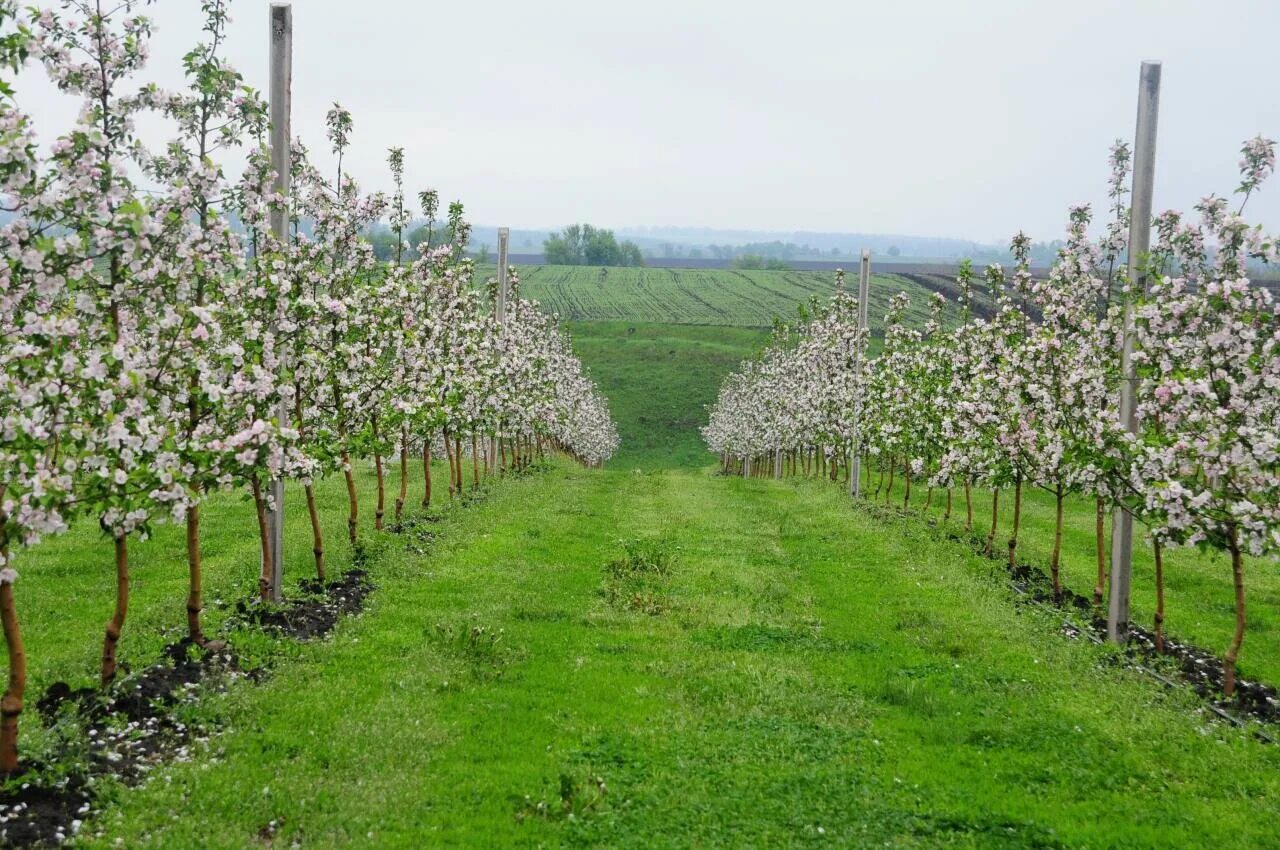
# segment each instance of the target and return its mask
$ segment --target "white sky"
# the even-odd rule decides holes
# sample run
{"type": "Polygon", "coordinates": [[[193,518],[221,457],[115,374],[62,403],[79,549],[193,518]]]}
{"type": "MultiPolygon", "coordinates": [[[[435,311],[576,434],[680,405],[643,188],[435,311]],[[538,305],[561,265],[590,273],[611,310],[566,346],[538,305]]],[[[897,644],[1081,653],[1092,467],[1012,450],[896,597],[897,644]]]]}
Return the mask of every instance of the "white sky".
{"type": "MultiPolygon", "coordinates": [[[[1187,209],[1203,194],[1234,190],[1239,143],[1257,133],[1280,138],[1279,1],[1175,2],[1164,0],[1025,2],[754,2],[654,0],[625,4],[588,0],[448,2],[425,0],[294,0],[294,127],[322,163],[328,161],[322,118],[334,99],[351,109],[356,123],[350,169],[366,188],[388,188],[384,151],[391,145],[405,146],[408,189],[438,187],[444,201],[460,197],[476,224],[553,228],[579,219],[610,227],[649,225],[899,233],[1003,242],[1020,228],[1041,240],[1061,235],[1068,203],[1104,200],[1107,147],[1116,136],[1132,138],[1139,60],[1164,60],[1155,207],[1187,209]]],[[[199,0],[161,0],[148,11],[157,25],[147,77],[168,88],[182,85],[179,58],[199,37],[199,0]]],[[[255,86],[266,89],[268,4],[262,0],[233,0],[228,56],[255,86]]],[[[73,113],[28,72],[20,83],[19,102],[35,115],[42,139],[52,140],[73,113]]],[[[1250,204],[1250,219],[1280,230],[1279,179],[1250,204]]]]}

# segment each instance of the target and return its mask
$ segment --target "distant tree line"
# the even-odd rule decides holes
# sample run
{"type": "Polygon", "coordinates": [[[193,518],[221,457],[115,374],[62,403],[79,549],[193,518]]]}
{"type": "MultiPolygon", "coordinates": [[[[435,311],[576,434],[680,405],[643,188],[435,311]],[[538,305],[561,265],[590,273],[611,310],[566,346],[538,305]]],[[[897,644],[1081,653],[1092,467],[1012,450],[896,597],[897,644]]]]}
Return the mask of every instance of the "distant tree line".
{"type": "Polygon", "coordinates": [[[547,238],[543,244],[543,254],[547,264],[560,265],[622,266],[644,266],[644,260],[639,247],[631,241],[618,242],[613,231],[586,224],[574,224],[547,238]]]}
{"type": "Polygon", "coordinates": [[[735,256],[731,262],[731,267],[737,269],[788,270],[790,267],[786,261],[775,257],[768,257],[752,253],[735,256]]]}

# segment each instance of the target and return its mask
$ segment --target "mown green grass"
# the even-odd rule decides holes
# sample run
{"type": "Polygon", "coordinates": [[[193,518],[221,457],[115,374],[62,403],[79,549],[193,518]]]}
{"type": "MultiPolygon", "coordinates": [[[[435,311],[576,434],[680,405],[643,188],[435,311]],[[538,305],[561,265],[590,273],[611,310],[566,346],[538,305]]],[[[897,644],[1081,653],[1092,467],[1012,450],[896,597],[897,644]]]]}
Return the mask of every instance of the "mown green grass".
{"type": "MultiPolygon", "coordinates": [[[[1165,550],[1164,559],[1166,633],[1223,654],[1235,629],[1234,592],[1229,558],[1224,553],[1191,548],[1165,550]]],[[[1280,684],[1280,571],[1272,559],[1246,560],[1246,633],[1239,664],[1243,676],[1280,684]]],[[[1072,497],[1065,512],[1060,574],[1064,586],[1091,599],[1097,576],[1094,502],[1072,497]]],[[[1018,559],[1048,571],[1055,520],[1054,498],[1043,490],[1027,487],[1024,492],[1018,559]]],[[[1139,526],[1135,536],[1131,604],[1133,621],[1149,629],[1154,629],[1155,595],[1154,562],[1149,539],[1139,526]]],[[[997,550],[1007,554],[1007,544],[1012,532],[1013,490],[1001,491],[997,550]]],[[[974,528],[985,536],[991,525],[991,490],[974,490],[974,528]]],[[[963,493],[957,489],[954,494],[952,524],[962,530],[966,516],[963,493]]],[[[912,508],[923,511],[928,491],[916,485],[912,493],[912,508]]],[[[941,518],[945,503],[943,491],[936,491],[930,515],[941,518]]],[[[892,504],[901,506],[905,490],[899,475],[895,481],[892,504]]],[[[1108,559],[1111,516],[1108,512],[1105,522],[1108,559]]]]}
{"type": "Polygon", "coordinates": [[[371,567],[378,588],[365,615],[344,622],[331,640],[303,646],[269,681],[208,699],[201,711],[225,727],[212,754],[169,766],[142,789],[118,792],[109,811],[88,826],[91,846],[167,847],[520,846],[1261,847],[1273,842],[1280,808],[1280,750],[1203,716],[1196,698],[1109,663],[1109,650],[1059,637],[1056,617],[1016,606],[994,567],[914,519],[885,522],[853,508],[838,488],[816,483],[725,480],[698,473],[591,471],[557,465],[546,476],[503,483],[490,500],[446,519],[435,551],[419,556],[389,535],[371,567]]]}
{"type": "MultiPolygon", "coordinates": [[[[25,755],[40,754],[46,744],[33,707],[40,694],[55,681],[67,681],[73,688],[97,684],[104,629],[113,609],[116,589],[112,542],[88,520],[81,520],[65,535],[17,555],[16,599],[28,663],[27,710],[22,726],[25,755]]],[[[186,635],[185,605],[188,581],[184,527],[165,523],[146,542],[130,538],[130,606],[118,653],[123,667],[138,670],[157,660],[164,645],[186,635]]],[[[206,634],[215,637],[237,602],[255,596],[260,568],[256,520],[251,499],[229,493],[213,495],[202,509],[203,584],[206,609],[202,619],[206,634]]],[[[326,540],[327,572],[335,578],[352,565],[352,550],[346,535],[346,491],[339,475],[318,483],[317,494],[326,540]]],[[[310,527],[301,488],[290,487],[286,493],[285,591],[294,592],[299,580],[315,576],[310,527]]],[[[371,464],[357,463],[357,483],[361,500],[361,529],[366,538],[373,533],[375,478],[371,464]]],[[[422,498],[420,464],[411,464],[410,506],[417,512],[422,498]]],[[[442,463],[432,473],[437,483],[448,479],[442,463]]],[[[388,523],[395,495],[388,497],[388,523]]]]}
{"type": "Polygon", "coordinates": [[[575,349],[610,402],[611,411],[619,428],[621,447],[609,464],[613,468],[701,467],[710,460],[698,429],[706,422],[707,406],[714,402],[724,377],[765,343],[767,332],[748,328],[718,326],[658,325],[635,322],[569,322],[575,349]]]}

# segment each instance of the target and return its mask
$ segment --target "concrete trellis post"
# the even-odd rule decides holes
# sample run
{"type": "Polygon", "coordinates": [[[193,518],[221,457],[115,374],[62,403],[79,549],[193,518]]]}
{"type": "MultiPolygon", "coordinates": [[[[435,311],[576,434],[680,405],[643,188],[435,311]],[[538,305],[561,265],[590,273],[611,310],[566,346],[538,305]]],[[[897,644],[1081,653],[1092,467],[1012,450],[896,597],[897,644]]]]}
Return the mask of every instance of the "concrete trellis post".
{"type": "MultiPolygon", "coordinates": [[[[1128,276],[1131,296],[1126,301],[1124,316],[1124,338],[1121,362],[1120,418],[1130,433],[1136,433],[1135,398],[1136,381],[1132,361],[1135,344],[1135,336],[1132,298],[1145,290],[1146,278],[1143,264],[1149,251],[1154,175],[1154,164],[1161,72],[1161,62],[1145,61],[1141,64],[1136,124],[1131,218],[1128,251],[1128,276]]],[[[1133,517],[1126,509],[1118,508],[1113,512],[1111,551],[1111,571],[1107,630],[1109,641],[1124,644],[1128,639],[1129,621],[1133,517]]]]}
{"type": "MultiPolygon", "coordinates": [[[[855,408],[852,456],[850,471],[850,494],[855,497],[860,495],[861,470],[862,460],[858,446],[861,441],[863,404],[861,391],[855,399],[855,408]]],[[[868,326],[868,306],[870,271],[870,249],[862,249],[860,260],[858,299],[858,320],[859,328],[865,331],[868,326]]],[[[861,368],[861,357],[856,365],[861,368]]]]}
{"type": "MultiPolygon", "coordinates": [[[[290,191],[291,83],[292,23],[291,4],[274,2],[269,9],[270,57],[270,139],[272,167],[276,174],[274,192],[287,197],[290,191]]],[[[270,594],[272,601],[279,602],[282,597],[284,508],[284,481],[278,478],[270,481],[269,490],[272,500],[272,507],[267,516],[269,538],[271,543],[270,594]]],[[[287,211],[281,207],[271,212],[271,225],[274,236],[283,242],[287,237],[287,211]]],[[[290,422],[290,411],[282,401],[278,415],[280,423],[290,422]]]]}
{"type": "Polygon", "coordinates": [[[509,295],[508,262],[509,228],[501,226],[498,230],[498,273],[499,287],[497,297],[496,313],[499,325],[505,328],[507,303],[509,295]]]}
{"type": "MultiPolygon", "coordinates": [[[[495,307],[496,318],[502,333],[505,335],[507,301],[509,296],[508,262],[509,228],[501,226],[498,230],[498,279],[499,283],[495,307]]],[[[490,458],[491,468],[496,467],[498,453],[496,443],[502,437],[499,433],[489,440],[488,450],[490,458]]]]}

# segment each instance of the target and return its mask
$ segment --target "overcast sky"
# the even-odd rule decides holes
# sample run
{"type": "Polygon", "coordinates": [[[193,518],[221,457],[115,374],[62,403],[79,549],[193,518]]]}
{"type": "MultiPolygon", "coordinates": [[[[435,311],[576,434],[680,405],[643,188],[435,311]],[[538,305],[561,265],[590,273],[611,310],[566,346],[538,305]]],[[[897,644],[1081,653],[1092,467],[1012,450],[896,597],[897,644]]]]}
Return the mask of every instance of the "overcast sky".
{"type": "MultiPolygon", "coordinates": [[[[325,163],[323,113],[335,99],[355,114],[352,171],[366,188],[386,188],[385,148],[404,145],[409,189],[437,186],[444,200],[462,199],[474,223],[549,228],[580,219],[611,227],[646,225],[897,233],[1003,241],[1020,228],[1043,240],[1061,235],[1068,203],[1104,200],[1107,147],[1116,136],[1132,139],[1139,60],[1164,60],[1154,207],[1187,209],[1203,194],[1234,190],[1240,141],[1255,134],[1280,137],[1279,2],[1068,1],[1054,2],[819,2],[761,3],[660,0],[624,4],[587,0],[444,2],[437,0],[294,0],[294,129],[325,163]]],[[[179,58],[199,36],[199,0],[160,0],[150,10],[156,29],[147,77],[169,88],[181,85],[179,58]]],[[[228,56],[255,86],[267,88],[267,1],[233,0],[228,56]]],[[[27,74],[19,96],[47,140],[64,128],[70,112],[27,74]]],[[[1280,230],[1280,179],[1250,205],[1251,219],[1280,230]]]]}

